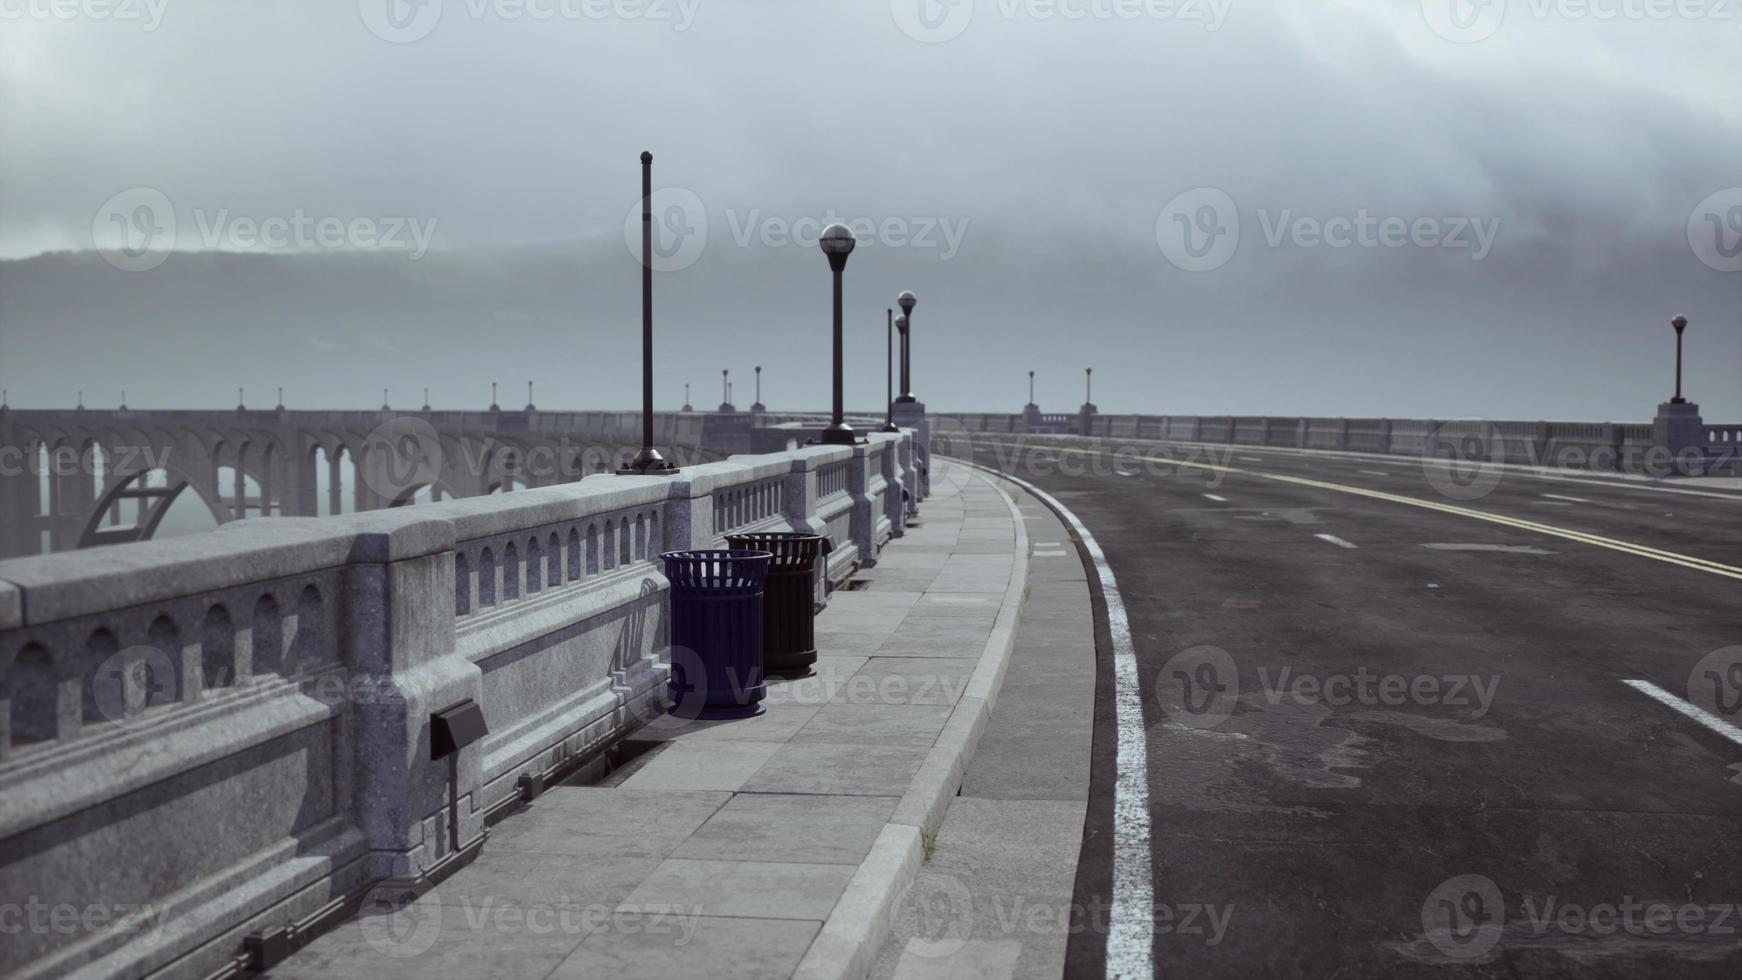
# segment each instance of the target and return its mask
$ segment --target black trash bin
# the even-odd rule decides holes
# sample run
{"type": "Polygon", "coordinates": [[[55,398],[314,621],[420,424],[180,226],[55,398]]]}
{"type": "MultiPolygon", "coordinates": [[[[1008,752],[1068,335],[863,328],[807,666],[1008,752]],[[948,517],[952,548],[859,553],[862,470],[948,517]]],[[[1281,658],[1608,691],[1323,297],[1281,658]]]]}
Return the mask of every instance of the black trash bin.
{"type": "Polygon", "coordinates": [[[674,714],[694,718],[735,718],[760,714],[766,689],[763,667],[763,589],[772,555],[766,551],[736,550],[673,551],[661,555],[671,587],[671,673],[668,684],[674,714]]]}
{"type": "Polygon", "coordinates": [[[817,659],[815,635],[814,566],[827,541],[823,536],[796,532],[727,534],[727,541],[732,548],[765,551],[772,555],[767,576],[763,605],[763,648],[765,673],[785,677],[809,676],[817,659]]]}

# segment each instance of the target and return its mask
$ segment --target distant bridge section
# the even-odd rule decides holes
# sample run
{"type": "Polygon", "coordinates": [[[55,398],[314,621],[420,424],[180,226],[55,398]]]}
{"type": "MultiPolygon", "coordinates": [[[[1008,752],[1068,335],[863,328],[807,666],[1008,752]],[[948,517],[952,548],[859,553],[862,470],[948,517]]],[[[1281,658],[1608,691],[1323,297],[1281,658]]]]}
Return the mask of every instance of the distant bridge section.
{"type": "Polygon", "coordinates": [[[1019,413],[990,414],[934,413],[931,419],[933,436],[948,441],[953,434],[1010,433],[1311,449],[1416,456],[1454,456],[1475,461],[1654,474],[1725,473],[1742,476],[1742,424],[1707,424],[1694,416],[1690,425],[1677,415],[1661,413],[1655,421],[1642,423],[1303,417],[1106,414],[1095,412],[1048,414],[1035,410],[1019,413]]]}
{"type": "MultiPolygon", "coordinates": [[[[188,493],[197,498],[216,523],[261,516],[326,516],[566,483],[613,469],[641,443],[641,415],[631,412],[548,412],[531,408],[509,411],[295,411],[283,409],[214,411],[20,410],[0,407],[0,559],[151,539],[176,500],[188,493]]],[[[817,422],[818,414],[656,413],[655,436],[661,451],[685,464],[720,458],[726,454],[786,448],[775,428],[801,429],[817,422]]]]}

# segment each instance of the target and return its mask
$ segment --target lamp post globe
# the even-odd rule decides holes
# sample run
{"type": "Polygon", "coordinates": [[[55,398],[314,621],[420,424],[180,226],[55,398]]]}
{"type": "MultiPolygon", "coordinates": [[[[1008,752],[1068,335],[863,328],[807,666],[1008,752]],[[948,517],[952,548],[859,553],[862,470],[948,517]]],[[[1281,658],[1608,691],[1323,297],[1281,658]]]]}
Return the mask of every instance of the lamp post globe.
{"type": "Polygon", "coordinates": [[[844,395],[842,274],[849,256],[857,243],[850,229],[843,224],[835,223],[824,229],[819,240],[819,244],[829,263],[833,280],[833,389],[832,422],[821,433],[821,443],[851,445],[857,440],[854,430],[844,421],[844,395]]]}

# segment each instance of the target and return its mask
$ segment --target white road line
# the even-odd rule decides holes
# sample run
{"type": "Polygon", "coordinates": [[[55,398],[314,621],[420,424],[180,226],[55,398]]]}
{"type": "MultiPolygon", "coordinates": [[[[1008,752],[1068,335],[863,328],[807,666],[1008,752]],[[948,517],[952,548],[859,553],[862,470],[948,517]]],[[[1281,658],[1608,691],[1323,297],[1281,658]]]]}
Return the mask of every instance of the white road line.
{"type": "Polygon", "coordinates": [[[1588,504],[1590,501],[1586,499],[1550,493],[1542,493],[1541,497],[1549,499],[1574,503],[1588,504]]]}
{"type": "Polygon", "coordinates": [[[1058,557],[1065,557],[1068,553],[1060,549],[1055,551],[1035,551],[1031,553],[1031,557],[1041,557],[1045,558],[1058,557]]]}
{"type": "Polygon", "coordinates": [[[1321,533],[1313,535],[1316,538],[1346,549],[1355,550],[1358,546],[1337,536],[1326,533],[1321,533]]]}
{"type": "Polygon", "coordinates": [[[1219,502],[1227,502],[1227,498],[1215,494],[1205,493],[1202,496],[1212,501],[1219,502]]]}
{"type": "Polygon", "coordinates": [[[1363,469],[1358,471],[1358,472],[1363,474],[1384,477],[1389,476],[1389,472],[1363,469]]]}
{"type": "Polygon", "coordinates": [[[1020,486],[1050,506],[1076,533],[1093,564],[1101,586],[1108,619],[1115,679],[1116,754],[1112,870],[1112,899],[1106,945],[1105,975],[1126,980],[1151,980],[1154,975],[1153,945],[1154,923],[1151,823],[1148,788],[1146,735],[1142,712],[1142,695],[1129,622],[1112,569],[1093,535],[1067,507],[1041,489],[1023,480],[997,471],[989,471],[1020,486]]]}
{"type": "Polygon", "coordinates": [[[1697,706],[1674,696],[1648,681],[1629,679],[1621,682],[1681,713],[1717,733],[1742,745],[1742,730],[1697,706]]]}
{"type": "Polygon", "coordinates": [[[1258,463],[1265,462],[1261,458],[1242,456],[1238,458],[1242,461],[1258,463]]]}

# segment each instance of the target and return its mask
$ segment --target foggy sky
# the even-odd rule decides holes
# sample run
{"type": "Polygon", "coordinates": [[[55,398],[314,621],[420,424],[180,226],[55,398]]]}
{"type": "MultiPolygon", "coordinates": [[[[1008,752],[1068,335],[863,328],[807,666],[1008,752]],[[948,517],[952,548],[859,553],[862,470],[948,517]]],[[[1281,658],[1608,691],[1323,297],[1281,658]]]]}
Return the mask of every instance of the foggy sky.
{"type": "Polygon", "coordinates": [[[1595,0],[1591,8],[1539,0],[1490,0],[1505,16],[1459,39],[1439,0],[1142,3],[1135,0],[697,0],[433,0],[396,36],[378,0],[0,0],[0,258],[109,246],[105,208],[133,188],[161,192],[174,211],[178,249],[264,251],[235,222],[295,221],[399,230],[408,247],[359,257],[357,239],[293,244],[249,275],[181,254],[141,273],[69,258],[0,263],[0,379],[15,406],[112,405],[124,387],[134,407],[224,407],[240,383],[265,396],[282,383],[293,407],[374,407],[386,385],[397,403],[481,408],[493,378],[513,405],[533,378],[545,408],[628,407],[638,402],[638,268],[622,230],[639,193],[639,151],[655,152],[655,187],[685,189],[708,225],[701,249],[658,278],[660,404],[674,408],[686,380],[708,406],[728,366],[747,405],[752,364],[765,364],[775,408],[827,405],[828,267],[803,233],[825,218],[858,219],[868,235],[846,269],[852,406],[880,403],[884,310],[901,288],[916,291],[916,392],[936,409],[1019,411],[1035,368],[1045,409],[1074,409],[1089,365],[1102,411],[1642,420],[1671,393],[1671,314],[1690,316],[1687,390],[1712,421],[1742,421],[1742,275],[1699,241],[1701,201],[1724,221],[1742,194],[1742,12],[1689,0],[1692,16],[1648,17],[1646,0],[1595,0]],[[1213,269],[1181,268],[1171,201],[1193,222],[1209,187],[1233,204],[1240,244],[1213,269]],[[1315,229],[1341,217],[1378,242],[1383,223],[1449,235],[1330,248],[1315,229]]]}

